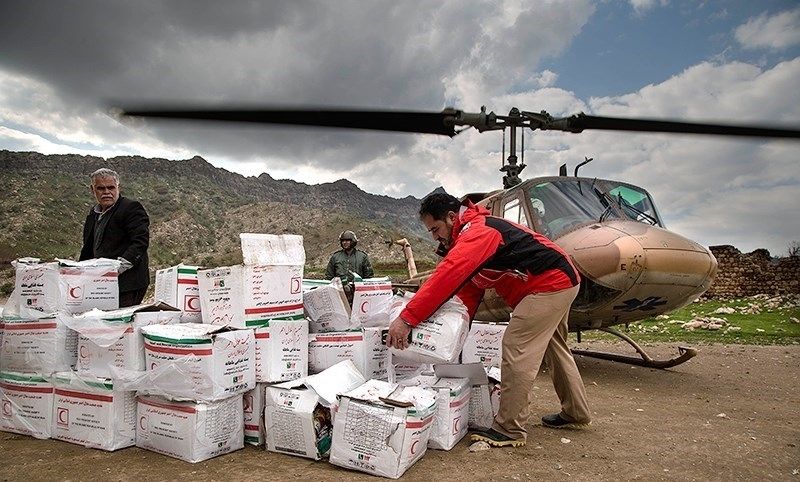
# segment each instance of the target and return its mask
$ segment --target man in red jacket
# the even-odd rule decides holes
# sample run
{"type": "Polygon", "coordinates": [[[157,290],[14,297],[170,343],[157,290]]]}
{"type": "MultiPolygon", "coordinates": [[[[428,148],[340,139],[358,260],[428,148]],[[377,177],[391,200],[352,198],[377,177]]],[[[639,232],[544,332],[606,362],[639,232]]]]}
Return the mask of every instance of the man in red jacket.
{"type": "Polygon", "coordinates": [[[561,413],[543,416],[542,424],[556,428],[582,426],[589,423],[590,416],[582,379],[566,342],[569,309],[578,292],[580,277],[566,253],[552,241],[526,227],[490,215],[489,211],[466,200],[462,203],[449,194],[437,193],[424,198],[420,210],[420,219],[436,241],[440,242],[439,253],[444,256],[429,279],[423,284],[398,317],[390,325],[387,344],[399,349],[408,348],[408,335],[413,327],[430,317],[443,303],[456,294],[464,303],[473,318],[485,289],[494,288],[514,311],[504,336],[502,352],[500,406],[491,429],[472,434],[472,440],[483,440],[493,446],[521,446],[525,444],[527,433],[525,427],[533,383],[543,359],[547,355],[556,392],[561,402],[561,413]]]}

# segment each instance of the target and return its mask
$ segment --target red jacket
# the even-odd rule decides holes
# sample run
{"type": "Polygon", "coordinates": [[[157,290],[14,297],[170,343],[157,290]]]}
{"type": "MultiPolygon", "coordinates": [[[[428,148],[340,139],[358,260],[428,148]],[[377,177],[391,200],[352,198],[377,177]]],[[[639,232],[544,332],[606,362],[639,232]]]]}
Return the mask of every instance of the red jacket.
{"type": "Polygon", "coordinates": [[[493,288],[513,308],[526,296],[533,293],[552,292],[570,288],[580,283],[580,276],[566,253],[552,241],[528,228],[499,217],[491,216],[488,210],[467,200],[461,208],[452,229],[450,248],[431,276],[420,288],[399,316],[413,327],[427,319],[447,300],[456,295],[462,300],[473,317],[486,289],[493,288]]]}

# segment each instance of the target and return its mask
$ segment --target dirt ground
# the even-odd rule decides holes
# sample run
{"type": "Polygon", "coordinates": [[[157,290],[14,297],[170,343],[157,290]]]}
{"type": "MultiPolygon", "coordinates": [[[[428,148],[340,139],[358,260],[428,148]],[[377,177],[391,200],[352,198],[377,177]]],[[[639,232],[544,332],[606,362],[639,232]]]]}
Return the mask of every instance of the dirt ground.
{"type": "MultiPolygon", "coordinates": [[[[537,380],[527,447],[498,449],[471,453],[466,438],[450,452],[429,450],[423,459],[407,471],[403,478],[410,481],[557,480],[595,481],[638,480],[800,480],[800,346],[699,346],[699,357],[671,370],[655,370],[581,357],[578,360],[594,415],[593,424],[586,430],[553,430],[536,423],[541,415],[556,410],[557,402],[547,372],[537,380]]],[[[271,453],[252,447],[194,465],[133,447],[109,454],[54,440],[41,440],[0,432],[0,480],[274,480],[378,480],[370,476],[336,467],[327,463],[271,453]]],[[[591,342],[580,347],[628,352],[627,344],[591,342]]],[[[670,356],[677,351],[673,345],[646,346],[651,355],[670,356]]]]}

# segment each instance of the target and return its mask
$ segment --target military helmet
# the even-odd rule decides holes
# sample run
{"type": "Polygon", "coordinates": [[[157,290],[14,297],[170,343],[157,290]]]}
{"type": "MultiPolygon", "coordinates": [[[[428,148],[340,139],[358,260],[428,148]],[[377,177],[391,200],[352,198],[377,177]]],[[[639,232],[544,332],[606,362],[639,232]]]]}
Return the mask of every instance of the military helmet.
{"type": "Polygon", "coordinates": [[[344,240],[350,240],[354,247],[358,240],[356,234],[352,231],[348,230],[341,233],[339,238],[340,242],[344,240]]]}

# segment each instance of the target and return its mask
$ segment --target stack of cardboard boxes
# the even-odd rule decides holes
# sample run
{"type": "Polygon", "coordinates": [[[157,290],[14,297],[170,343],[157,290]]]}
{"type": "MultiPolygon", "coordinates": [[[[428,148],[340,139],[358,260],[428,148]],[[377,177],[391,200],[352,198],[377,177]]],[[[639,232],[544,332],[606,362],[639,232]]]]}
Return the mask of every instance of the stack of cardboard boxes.
{"type": "Polygon", "coordinates": [[[244,265],[205,269],[184,264],[157,271],[155,303],[122,309],[109,305],[117,269],[80,273],[80,266],[20,260],[17,264],[17,290],[0,321],[0,403],[0,429],[44,438],[51,437],[111,451],[133,445],[195,463],[242,448],[245,442],[263,446],[270,451],[316,459],[329,458],[332,464],[387,477],[398,478],[429,449],[451,450],[464,436],[469,426],[486,428],[496,411],[503,326],[474,323],[471,330],[464,305],[453,299],[412,332],[411,349],[400,352],[385,347],[386,328],[409,298],[392,294],[391,282],[384,278],[356,281],[352,309],[339,280],[325,281],[302,280],[305,257],[301,236],[241,234],[244,265]],[[493,383],[485,373],[492,369],[493,383]]]}
{"type": "Polygon", "coordinates": [[[318,373],[344,360],[352,360],[363,375],[367,378],[387,380],[388,376],[389,353],[384,341],[389,321],[392,292],[391,283],[385,278],[379,278],[355,281],[353,308],[350,307],[339,279],[335,278],[330,284],[321,286],[307,283],[303,297],[310,328],[309,345],[309,373],[318,373]]]}
{"type": "Polygon", "coordinates": [[[119,268],[119,261],[102,259],[79,262],[64,261],[44,262],[34,258],[25,258],[15,261],[15,288],[3,311],[3,341],[0,347],[0,429],[41,438],[59,438],[88,446],[111,450],[125,446],[125,428],[116,426],[117,419],[108,410],[123,411],[125,393],[115,392],[102,380],[92,377],[84,381],[73,374],[77,358],[77,333],[68,327],[65,318],[90,309],[114,309],[118,303],[117,273],[119,268]]]}

